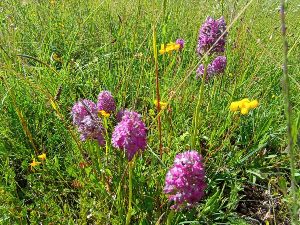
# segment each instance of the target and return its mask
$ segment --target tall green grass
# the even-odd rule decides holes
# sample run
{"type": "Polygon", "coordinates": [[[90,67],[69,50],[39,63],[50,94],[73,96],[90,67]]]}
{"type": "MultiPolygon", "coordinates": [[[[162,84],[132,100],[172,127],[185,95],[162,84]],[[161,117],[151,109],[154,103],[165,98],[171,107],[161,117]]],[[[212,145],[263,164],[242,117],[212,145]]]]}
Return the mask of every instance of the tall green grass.
{"type": "MultiPolygon", "coordinates": [[[[0,3],[1,10],[0,61],[0,166],[0,218],[1,224],[30,224],[125,224],[128,211],[129,199],[131,199],[130,224],[253,224],[267,221],[271,224],[289,223],[289,205],[299,205],[299,198],[290,198],[291,179],[290,172],[290,158],[286,150],[288,143],[284,106],[281,84],[282,70],[282,40],[279,1],[148,1],[144,0],[106,1],[61,1],[5,0],[0,3]],[[108,160],[105,148],[99,148],[96,143],[90,141],[82,143],[76,130],[72,125],[70,111],[73,104],[80,98],[88,98],[95,101],[100,90],[110,90],[116,98],[118,108],[131,108],[141,113],[148,128],[148,149],[135,160],[134,167],[131,171],[122,152],[110,148],[108,160]],[[195,209],[171,212],[167,198],[163,193],[165,175],[176,154],[192,148],[200,151],[205,160],[208,187],[204,198],[195,209]],[[201,61],[195,52],[199,28],[207,16],[220,17],[225,16],[229,30],[226,52],[228,62],[225,74],[203,85],[203,98],[197,112],[201,113],[201,126],[197,126],[197,136],[193,137],[194,132],[193,121],[201,81],[195,80],[195,70],[201,61]],[[161,101],[168,101],[170,108],[160,111],[161,127],[162,157],[160,158],[159,136],[157,120],[158,112],[153,103],[157,96],[154,48],[181,37],[187,42],[184,52],[156,57],[161,101]],[[259,100],[261,106],[246,116],[233,115],[228,108],[231,102],[246,97],[259,100]],[[29,164],[33,158],[45,151],[48,159],[34,172],[30,171],[29,164]],[[50,60],[55,52],[62,60],[56,61],[50,60]],[[156,43],[153,49],[153,26],[155,30],[156,43]],[[191,138],[197,138],[195,145],[191,145],[191,138]],[[131,173],[131,186],[129,182],[129,170],[131,173]]],[[[289,44],[287,65],[290,79],[290,105],[293,113],[291,119],[295,153],[294,161],[299,162],[298,146],[300,119],[299,94],[300,8],[296,1],[287,1],[286,9],[287,40],[289,44]]],[[[299,164],[296,164],[294,173],[295,193],[299,197],[299,164]]]]}

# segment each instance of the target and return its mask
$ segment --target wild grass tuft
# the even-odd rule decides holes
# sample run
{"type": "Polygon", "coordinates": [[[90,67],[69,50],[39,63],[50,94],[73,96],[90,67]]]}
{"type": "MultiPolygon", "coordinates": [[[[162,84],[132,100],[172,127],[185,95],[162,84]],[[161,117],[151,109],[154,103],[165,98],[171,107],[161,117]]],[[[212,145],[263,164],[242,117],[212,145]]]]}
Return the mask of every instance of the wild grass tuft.
{"type": "Polygon", "coordinates": [[[0,164],[0,224],[150,224],[297,224],[299,217],[299,192],[300,172],[299,168],[300,92],[300,60],[300,8],[297,1],[284,1],[284,11],[278,1],[203,1],[163,1],[130,0],[120,1],[70,0],[66,1],[4,0],[0,2],[0,164]],[[92,140],[81,142],[76,128],[72,123],[71,108],[80,99],[89,99],[96,102],[98,93],[108,89],[115,98],[118,109],[126,108],[139,112],[147,127],[147,149],[135,157],[134,166],[128,163],[124,151],[113,148],[110,140],[112,131],[117,122],[111,116],[107,120],[107,146],[101,147],[92,140]],[[171,204],[164,192],[166,173],[173,164],[176,155],[192,149],[202,153],[206,173],[205,180],[207,184],[205,195],[194,208],[175,211],[170,209],[171,204]],[[227,66],[224,73],[205,83],[195,79],[196,69],[204,61],[196,53],[198,30],[208,15],[217,18],[225,16],[228,34],[226,48],[227,66]],[[230,104],[245,98],[257,99],[260,105],[245,115],[229,111],[230,104]],[[181,51],[160,55],[157,51],[161,44],[173,42],[179,38],[185,39],[185,48],[181,51]],[[30,164],[34,159],[42,162],[32,170],[30,164]],[[46,153],[46,161],[40,161],[37,156],[46,153]],[[165,107],[160,106],[160,102],[167,103],[165,107]]]}

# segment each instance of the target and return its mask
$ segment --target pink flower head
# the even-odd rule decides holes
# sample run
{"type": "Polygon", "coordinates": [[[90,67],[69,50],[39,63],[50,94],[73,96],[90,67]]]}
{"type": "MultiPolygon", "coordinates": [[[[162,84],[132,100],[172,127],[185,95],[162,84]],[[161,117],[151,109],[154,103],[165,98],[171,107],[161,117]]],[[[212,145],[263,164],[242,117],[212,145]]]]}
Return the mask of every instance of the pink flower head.
{"type": "Polygon", "coordinates": [[[206,187],[205,178],[205,173],[204,166],[202,162],[202,156],[195,151],[187,151],[176,156],[174,162],[173,166],[167,173],[165,183],[164,192],[168,195],[169,201],[173,201],[171,208],[176,209],[187,207],[192,207],[198,202],[199,202],[204,195],[204,191],[206,187]]]}
{"type": "Polygon", "coordinates": [[[121,122],[123,117],[126,113],[130,113],[132,112],[126,109],[123,108],[121,109],[117,112],[116,118],[117,122],[121,122]]]}
{"type": "Polygon", "coordinates": [[[185,42],[183,39],[177,39],[176,42],[176,44],[179,44],[180,46],[179,50],[182,50],[184,48],[185,42]]]}
{"type": "Polygon", "coordinates": [[[127,111],[127,109],[122,117],[122,121],[118,123],[113,132],[112,137],[112,143],[115,148],[117,148],[125,150],[127,155],[128,161],[131,161],[134,155],[140,150],[144,150],[146,147],[146,128],[144,123],[141,119],[141,115],[133,111],[127,111]]]}
{"type": "Polygon", "coordinates": [[[105,131],[102,124],[101,120],[98,118],[94,118],[91,116],[86,116],[78,127],[78,130],[81,135],[80,136],[81,141],[84,141],[88,139],[92,139],[97,140],[99,145],[102,146],[106,145],[105,144],[105,138],[104,140],[103,134],[105,131]]]}
{"type": "Polygon", "coordinates": [[[98,98],[97,107],[99,111],[102,110],[103,110],[108,113],[111,113],[115,111],[116,110],[116,106],[115,101],[113,97],[109,91],[103,91],[99,93],[98,98]]]}
{"type": "Polygon", "coordinates": [[[87,99],[86,99],[76,102],[72,108],[72,112],[71,113],[73,117],[73,122],[75,125],[79,125],[84,118],[89,115],[97,115],[97,108],[95,103],[87,99]]]}
{"type": "MultiPolygon", "coordinates": [[[[211,79],[214,75],[220,74],[224,72],[226,68],[227,62],[227,60],[225,56],[217,56],[213,61],[212,63],[207,66],[207,74],[206,78],[207,80],[211,79]]],[[[198,68],[196,72],[197,73],[196,78],[198,79],[202,77],[204,73],[204,66],[202,63],[198,68]]]]}
{"type": "Polygon", "coordinates": [[[225,50],[225,46],[227,33],[224,33],[226,30],[226,24],[224,18],[225,17],[222,17],[216,20],[210,17],[208,17],[205,22],[200,29],[199,32],[197,51],[199,55],[204,55],[210,49],[209,55],[215,53],[223,53],[225,50]],[[223,32],[224,34],[222,37],[223,32]]]}
{"type": "Polygon", "coordinates": [[[81,141],[84,141],[88,139],[92,139],[97,140],[100,146],[101,146],[105,145],[105,141],[103,135],[104,129],[102,125],[102,121],[98,118],[97,111],[97,107],[95,103],[89,100],[85,99],[74,104],[73,108],[71,113],[73,117],[73,124],[77,126],[78,132],[80,133],[80,137],[81,141]]]}
{"type": "Polygon", "coordinates": [[[215,74],[219,74],[224,72],[227,64],[227,60],[225,56],[217,56],[213,61],[211,64],[211,66],[215,74]]]}

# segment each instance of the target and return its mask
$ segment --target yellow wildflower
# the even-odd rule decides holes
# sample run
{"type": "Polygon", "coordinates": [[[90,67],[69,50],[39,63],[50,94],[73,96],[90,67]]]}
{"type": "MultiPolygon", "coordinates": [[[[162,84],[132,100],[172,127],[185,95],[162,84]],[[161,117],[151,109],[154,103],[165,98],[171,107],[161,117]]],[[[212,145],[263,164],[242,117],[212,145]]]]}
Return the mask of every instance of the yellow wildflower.
{"type": "Polygon", "coordinates": [[[175,51],[179,50],[180,46],[180,44],[175,44],[177,43],[170,42],[168,45],[167,43],[166,52],[170,53],[175,50],[177,50],[175,51]]]}
{"type": "MultiPolygon", "coordinates": [[[[161,102],[160,100],[160,107],[161,109],[165,109],[167,107],[168,103],[164,102],[161,102]]],[[[158,101],[156,100],[154,100],[154,104],[157,108],[158,106],[158,101]]]]}
{"type": "Polygon", "coordinates": [[[232,102],[230,106],[230,111],[234,112],[237,111],[238,111],[239,107],[239,102],[232,102]]]}
{"type": "Polygon", "coordinates": [[[39,165],[40,164],[42,163],[34,160],[36,159],[33,159],[32,163],[29,164],[31,168],[31,170],[35,167],[39,165]]]}
{"type": "Polygon", "coordinates": [[[38,155],[38,158],[43,161],[46,160],[46,154],[44,153],[40,155],[38,155]]]}
{"type": "Polygon", "coordinates": [[[164,54],[166,52],[165,47],[165,45],[163,44],[161,44],[161,49],[159,51],[160,54],[164,54]]]}
{"type": "Polygon", "coordinates": [[[181,47],[180,44],[175,44],[174,46],[174,50],[178,51],[180,48],[181,47]]]}
{"type": "Polygon", "coordinates": [[[111,115],[110,114],[103,110],[100,110],[99,112],[99,116],[100,115],[104,117],[107,118],[111,115]]]}
{"type": "Polygon", "coordinates": [[[254,100],[250,102],[250,108],[252,109],[257,108],[259,104],[257,100],[254,100]]]}
{"type": "Polygon", "coordinates": [[[161,44],[161,49],[159,51],[160,54],[168,53],[170,54],[174,51],[178,51],[180,48],[180,44],[177,44],[173,42],[168,43],[165,47],[165,44],[161,44]]]}
{"type": "Polygon", "coordinates": [[[254,109],[254,108],[258,107],[259,104],[257,100],[253,100],[251,101],[247,98],[245,98],[239,101],[233,102],[232,102],[229,108],[231,109],[229,110],[233,112],[240,111],[242,115],[246,115],[248,114],[250,109],[254,109]]]}
{"type": "Polygon", "coordinates": [[[249,111],[247,108],[242,108],[241,110],[241,114],[246,115],[250,112],[249,111]]]}
{"type": "Polygon", "coordinates": [[[240,108],[245,108],[249,110],[251,107],[249,102],[244,102],[246,101],[242,102],[242,107],[240,108]]]}

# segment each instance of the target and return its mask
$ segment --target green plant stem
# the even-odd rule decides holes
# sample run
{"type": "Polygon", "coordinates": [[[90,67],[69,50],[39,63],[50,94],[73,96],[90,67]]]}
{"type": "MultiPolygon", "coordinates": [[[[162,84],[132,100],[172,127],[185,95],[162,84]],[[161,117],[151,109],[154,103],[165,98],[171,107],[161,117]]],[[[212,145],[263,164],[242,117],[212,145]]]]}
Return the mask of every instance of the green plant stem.
{"type": "Polygon", "coordinates": [[[132,175],[134,163],[134,157],[130,163],[129,161],[129,197],[128,206],[128,210],[126,218],[126,225],[129,225],[131,220],[132,210],[132,186],[133,188],[132,181],[132,175]]]}
{"type": "Polygon", "coordinates": [[[288,44],[286,36],[285,13],[285,1],[281,0],[281,7],[280,9],[282,34],[283,48],[283,78],[282,82],[283,86],[283,92],[285,104],[285,111],[287,122],[287,136],[288,140],[287,151],[289,155],[290,166],[291,176],[290,174],[291,182],[291,198],[292,196],[291,205],[291,220],[292,224],[297,224],[297,191],[295,177],[295,159],[296,159],[293,145],[292,124],[292,110],[290,100],[290,94],[289,79],[287,66],[288,58],[287,60],[288,50],[288,44]]]}
{"type": "Polygon", "coordinates": [[[171,225],[172,223],[173,217],[174,219],[175,214],[174,210],[171,210],[167,217],[167,221],[166,222],[167,225],[171,225]]]}
{"type": "MultiPolygon", "coordinates": [[[[202,80],[201,85],[199,91],[198,99],[194,115],[193,120],[193,130],[191,148],[193,149],[195,148],[197,139],[199,132],[198,132],[200,127],[201,117],[200,106],[202,105],[204,93],[204,86],[207,74],[207,60],[205,60],[204,67],[204,73],[202,77],[202,80]]],[[[201,149],[200,150],[201,152],[201,149]]]]}
{"type": "Polygon", "coordinates": [[[161,122],[160,109],[161,111],[160,102],[160,94],[159,83],[158,66],[158,60],[156,44],[156,31],[154,25],[153,28],[153,47],[155,63],[155,67],[156,85],[156,93],[157,107],[158,117],[157,115],[158,128],[159,142],[159,146],[160,158],[162,158],[163,151],[162,150],[162,135],[161,126],[161,122]]]}
{"type": "Polygon", "coordinates": [[[108,123],[107,118],[104,117],[103,119],[105,131],[106,141],[105,145],[106,147],[106,158],[108,162],[108,157],[109,147],[108,143],[109,143],[108,126],[108,123]]]}

